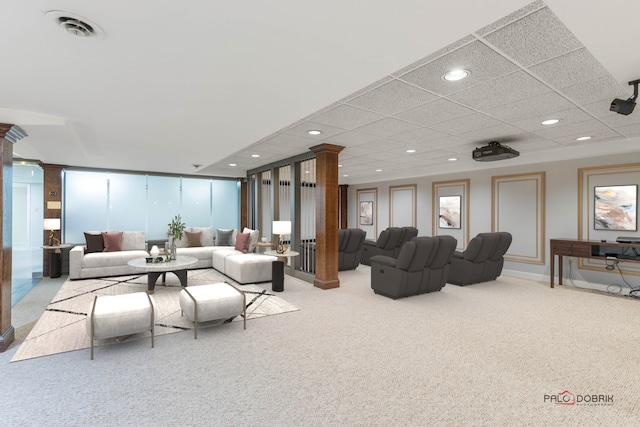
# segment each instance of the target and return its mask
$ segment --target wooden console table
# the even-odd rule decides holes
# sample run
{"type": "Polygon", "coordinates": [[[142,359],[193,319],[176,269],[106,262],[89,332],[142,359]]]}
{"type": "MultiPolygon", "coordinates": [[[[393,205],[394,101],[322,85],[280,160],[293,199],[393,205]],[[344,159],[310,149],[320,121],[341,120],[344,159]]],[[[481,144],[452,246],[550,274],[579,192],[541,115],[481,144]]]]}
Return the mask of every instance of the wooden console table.
{"type": "Polygon", "coordinates": [[[624,262],[640,262],[640,243],[621,243],[610,241],[606,241],[563,239],[550,239],[550,287],[554,288],[555,256],[558,256],[558,277],[559,285],[562,285],[563,273],[563,256],[586,258],[624,262]]]}

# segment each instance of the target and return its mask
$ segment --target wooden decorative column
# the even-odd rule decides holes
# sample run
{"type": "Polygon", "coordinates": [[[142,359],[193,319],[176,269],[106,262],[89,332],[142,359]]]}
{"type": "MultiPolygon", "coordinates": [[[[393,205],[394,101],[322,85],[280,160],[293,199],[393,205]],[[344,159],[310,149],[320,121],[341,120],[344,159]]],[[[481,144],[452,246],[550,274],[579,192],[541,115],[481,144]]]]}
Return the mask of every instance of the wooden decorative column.
{"type": "Polygon", "coordinates": [[[344,184],[339,186],[339,211],[340,229],[348,229],[348,198],[347,191],[348,185],[344,184]]]}
{"type": "Polygon", "coordinates": [[[338,229],[339,224],[338,213],[338,156],[344,147],[330,144],[322,144],[310,148],[316,155],[316,270],[314,282],[314,286],[324,289],[339,288],[338,267],[338,229]]]}
{"type": "Polygon", "coordinates": [[[241,190],[240,201],[240,230],[242,230],[246,227],[249,228],[248,221],[248,200],[247,183],[246,179],[240,181],[241,190]]]}
{"type": "MultiPolygon", "coordinates": [[[[40,165],[43,169],[44,175],[44,209],[43,213],[44,218],[58,218],[62,220],[62,172],[66,166],[53,164],[45,164],[41,163],[40,165]]],[[[43,250],[43,277],[50,277],[50,252],[53,250],[43,250]]],[[[48,241],[50,232],[43,229],[43,243],[48,241]]],[[[62,241],[61,234],[61,230],[53,232],[56,239],[62,241]]]]}
{"type": "Polygon", "coordinates": [[[12,177],[13,147],[11,143],[5,139],[5,135],[9,132],[13,125],[9,124],[0,123],[0,174],[2,181],[0,187],[1,196],[0,215],[2,219],[0,230],[0,240],[2,244],[2,250],[0,253],[0,352],[4,352],[13,341],[15,332],[11,322],[11,299],[12,289],[11,285],[12,273],[12,177]]]}

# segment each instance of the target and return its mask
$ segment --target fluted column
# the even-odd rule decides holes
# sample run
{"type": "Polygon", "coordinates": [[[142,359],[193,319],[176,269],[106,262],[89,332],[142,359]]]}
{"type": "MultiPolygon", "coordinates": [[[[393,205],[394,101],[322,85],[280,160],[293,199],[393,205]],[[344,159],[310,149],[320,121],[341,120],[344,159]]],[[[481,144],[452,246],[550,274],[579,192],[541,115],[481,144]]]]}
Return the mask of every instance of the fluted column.
{"type": "Polygon", "coordinates": [[[316,155],[316,270],[314,282],[314,286],[324,289],[339,288],[338,267],[338,239],[339,217],[338,190],[338,156],[344,147],[330,144],[322,144],[310,148],[316,155]]]}

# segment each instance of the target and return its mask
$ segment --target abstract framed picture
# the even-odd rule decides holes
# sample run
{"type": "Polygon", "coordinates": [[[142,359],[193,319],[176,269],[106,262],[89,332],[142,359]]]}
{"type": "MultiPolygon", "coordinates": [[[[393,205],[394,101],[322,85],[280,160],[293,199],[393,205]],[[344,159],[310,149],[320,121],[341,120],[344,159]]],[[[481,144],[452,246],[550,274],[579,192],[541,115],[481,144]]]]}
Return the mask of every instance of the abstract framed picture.
{"type": "Polygon", "coordinates": [[[360,201],[360,225],[373,225],[373,201],[360,201]]]}
{"type": "Polygon", "coordinates": [[[612,185],[610,186],[594,186],[594,229],[601,230],[637,231],[637,199],[638,185],[612,185]]]}
{"type": "Polygon", "coordinates": [[[443,229],[447,228],[452,229],[461,229],[461,196],[439,196],[439,218],[438,227],[443,229]]]}

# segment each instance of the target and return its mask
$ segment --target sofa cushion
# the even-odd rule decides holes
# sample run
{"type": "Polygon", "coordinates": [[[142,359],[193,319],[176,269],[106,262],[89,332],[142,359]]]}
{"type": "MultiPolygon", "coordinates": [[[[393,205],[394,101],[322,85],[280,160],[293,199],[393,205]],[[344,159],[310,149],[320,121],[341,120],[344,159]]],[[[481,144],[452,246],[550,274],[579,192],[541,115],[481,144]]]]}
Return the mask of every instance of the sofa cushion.
{"type": "Polygon", "coordinates": [[[102,234],[97,234],[89,233],[85,232],[86,248],[86,253],[90,253],[103,252],[104,248],[104,243],[103,239],[102,234]]]}
{"type": "Polygon", "coordinates": [[[143,231],[124,231],[122,235],[122,251],[141,250],[147,250],[146,246],[145,235],[143,231]]]}
{"type": "Polygon", "coordinates": [[[235,229],[216,229],[216,246],[234,246],[235,244],[234,233],[235,229]]]}
{"type": "Polygon", "coordinates": [[[193,232],[187,231],[185,229],[185,234],[187,238],[187,247],[201,247],[203,246],[202,241],[202,231],[193,232]]]}
{"type": "Polygon", "coordinates": [[[123,232],[112,233],[108,233],[102,232],[102,236],[104,243],[104,252],[111,252],[122,251],[122,242],[123,232]]]}
{"type": "Polygon", "coordinates": [[[194,232],[202,231],[202,235],[201,240],[202,246],[213,246],[214,244],[214,240],[213,231],[212,227],[190,227],[189,231],[194,232]]]}
{"type": "Polygon", "coordinates": [[[253,230],[245,227],[242,232],[243,233],[249,233],[250,235],[248,251],[251,252],[255,252],[255,248],[256,248],[255,244],[258,242],[259,234],[259,230],[253,230]]]}
{"type": "MultiPolygon", "coordinates": [[[[127,251],[107,252],[86,254],[82,257],[81,264],[81,269],[94,268],[106,269],[112,267],[116,267],[127,266],[128,261],[137,258],[142,258],[149,255],[144,251],[138,250],[140,251],[127,251]]],[[[109,275],[107,270],[105,270],[105,275],[109,275]]]]}
{"type": "Polygon", "coordinates": [[[250,233],[239,233],[236,238],[235,249],[244,253],[247,253],[249,250],[249,241],[251,236],[250,233]]]}

